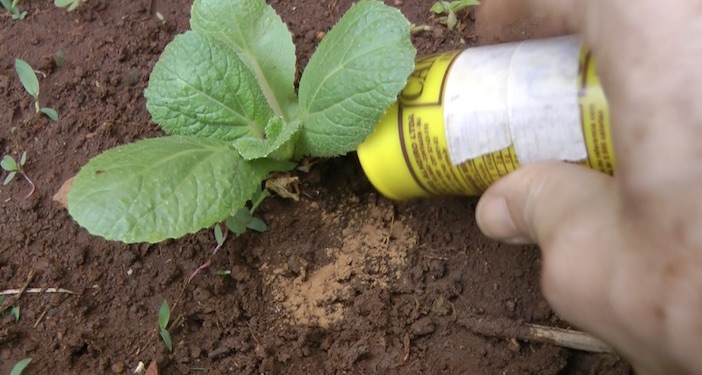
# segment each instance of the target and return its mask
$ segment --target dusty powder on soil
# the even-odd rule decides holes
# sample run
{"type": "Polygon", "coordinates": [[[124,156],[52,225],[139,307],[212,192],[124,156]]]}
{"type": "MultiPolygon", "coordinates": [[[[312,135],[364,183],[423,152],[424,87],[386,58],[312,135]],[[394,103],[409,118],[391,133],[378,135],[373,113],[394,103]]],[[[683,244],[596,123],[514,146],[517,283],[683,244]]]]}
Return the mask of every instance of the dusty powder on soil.
{"type": "Polygon", "coordinates": [[[385,287],[392,281],[399,277],[406,260],[406,252],[417,243],[417,236],[410,228],[395,219],[393,206],[385,202],[366,206],[349,202],[348,206],[340,207],[334,212],[320,212],[326,230],[340,235],[340,247],[325,249],[330,262],[308,273],[303,265],[299,271],[299,275],[292,280],[283,276],[284,269],[273,270],[267,281],[272,287],[275,300],[280,303],[284,314],[292,324],[317,325],[326,328],[344,318],[343,308],[351,297],[352,286],[357,282],[374,287],[385,287]],[[340,221],[343,217],[349,218],[345,224],[340,221]]]}

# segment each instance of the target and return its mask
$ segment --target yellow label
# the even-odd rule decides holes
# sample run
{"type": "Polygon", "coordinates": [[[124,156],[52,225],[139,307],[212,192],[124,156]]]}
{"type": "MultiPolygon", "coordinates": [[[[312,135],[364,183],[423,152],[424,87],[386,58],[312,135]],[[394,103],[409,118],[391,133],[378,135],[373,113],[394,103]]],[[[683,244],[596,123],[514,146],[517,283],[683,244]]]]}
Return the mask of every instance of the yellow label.
{"type": "MultiPolygon", "coordinates": [[[[444,129],[443,106],[445,84],[453,62],[460,52],[450,52],[421,58],[417,61],[415,70],[399,98],[398,128],[403,158],[416,184],[429,195],[479,195],[497,180],[520,167],[514,148],[510,147],[469,160],[457,166],[451,163],[447,147],[444,129]]],[[[580,60],[579,100],[582,126],[589,157],[582,164],[610,174],[614,171],[614,157],[609,122],[609,114],[606,100],[595,71],[595,65],[588,52],[583,51],[580,60]]]]}
{"type": "Polygon", "coordinates": [[[583,164],[600,171],[610,174],[614,174],[615,161],[608,106],[605,95],[600,85],[600,81],[596,73],[596,64],[589,51],[584,50],[581,54],[580,65],[579,100],[583,133],[585,138],[588,154],[588,159],[583,164]]]}

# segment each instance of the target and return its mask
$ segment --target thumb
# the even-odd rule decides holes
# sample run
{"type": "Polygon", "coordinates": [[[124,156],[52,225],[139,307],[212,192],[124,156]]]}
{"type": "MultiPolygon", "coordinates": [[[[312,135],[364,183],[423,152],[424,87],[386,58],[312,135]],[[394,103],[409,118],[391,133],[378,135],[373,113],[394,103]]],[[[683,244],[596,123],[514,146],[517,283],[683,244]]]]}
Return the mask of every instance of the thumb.
{"type": "Polygon", "coordinates": [[[611,331],[617,327],[606,295],[615,270],[617,251],[611,247],[621,242],[619,235],[619,204],[615,183],[612,177],[577,165],[560,162],[543,162],[523,167],[495,183],[485,192],[477,206],[477,223],[486,236],[509,243],[538,243],[542,251],[542,288],[544,296],[561,317],[603,338],[611,339],[611,331]]]}
{"type": "Polygon", "coordinates": [[[494,239],[509,243],[517,244],[538,243],[542,246],[551,242],[558,233],[572,227],[572,220],[604,213],[592,212],[600,207],[604,201],[613,199],[614,182],[610,176],[576,165],[560,162],[542,162],[524,166],[493,184],[482,196],[478,204],[476,213],[478,225],[485,235],[494,239]]]}

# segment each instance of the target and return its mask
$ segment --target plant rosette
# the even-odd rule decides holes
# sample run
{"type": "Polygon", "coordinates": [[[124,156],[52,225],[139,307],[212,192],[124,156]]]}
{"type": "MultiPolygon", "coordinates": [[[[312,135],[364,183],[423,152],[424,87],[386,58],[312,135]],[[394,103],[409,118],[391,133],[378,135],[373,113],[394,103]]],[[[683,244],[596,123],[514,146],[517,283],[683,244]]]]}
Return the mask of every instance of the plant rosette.
{"type": "Polygon", "coordinates": [[[414,67],[415,50],[410,41],[410,24],[399,11],[376,0],[362,0],[353,5],[326,35],[311,58],[300,79],[298,94],[294,88],[296,61],[292,36],[278,15],[264,0],[195,0],[191,12],[191,30],[177,36],[166,47],[153,70],[145,93],[148,111],[169,136],[143,140],[109,150],[90,160],[77,174],[68,195],[68,209],[71,216],[92,234],[129,243],[142,242],[152,243],[193,233],[235,216],[260,189],[262,182],[273,172],[291,170],[302,157],[335,157],[353,151],[368,136],[405,84],[414,67]]]}

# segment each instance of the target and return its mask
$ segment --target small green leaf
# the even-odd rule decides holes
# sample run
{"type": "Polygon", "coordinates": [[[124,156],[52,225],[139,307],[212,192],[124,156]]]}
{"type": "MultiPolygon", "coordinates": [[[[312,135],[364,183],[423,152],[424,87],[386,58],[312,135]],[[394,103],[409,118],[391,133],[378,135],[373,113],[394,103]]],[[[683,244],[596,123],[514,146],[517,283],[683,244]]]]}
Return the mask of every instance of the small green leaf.
{"type": "Polygon", "coordinates": [[[166,299],[165,301],[165,298],[159,310],[158,317],[158,324],[161,330],[166,330],[168,326],[168,324],[170,320],[170,309],[166,299]]]}
{"type": "Polygon", "coordinates": [[[196,0],[193,5],[191,15],[191,29],[226,43],[230,50],[237,53],[255,75],[270,106],[276,115],[283,117],[286,122],[292,120],[297,102],[293,84],[295,76],[295,49],[290,32],[275,11],[263,0],[196,0]]]}
{"type": "Polygon", "coordinates": [[[323,157],[341,155],[353,150],[373,129],[390,104],[394,102],[414,67],[415,50],[410,40],[410,24],[398,10],[375,0],[361,0],[352,6],[333,29],[327,34],[310,60],[301,78],[299,88],[300,103],[298,117],[303,123],[295,156],[309,155],[323,157]]]}
{"type": "Polygon", "coordinates": [[[446,24],[449,30],[454,29],[458,22],[455,12],[451,11],[447,14],[446,24]]]}
{"type": "Polygon", "coordinates": [[[455,1],[451,2],[449,6],[451,10],[455,13],[472,6],[476,6],[480,5],[480,2],[476,0],[461,0],[459,1],[455,1]]]}
{"type": "Polygon", "coordinates": [[[27,153],[28,152],[24,151],[21,156],[20,159],[19,166],[22,167],[25,165],[27,157],[27,153]]]}
{"type": "Polygon", "coordinates": [[[72,4],[76,0],[55,0],[54,3],[55,6],[60,7],[65,7],[72,4]]]}
{"type": "Polygon", "coordinates": [[[224,237],[223,232],[219,224],[216,224],[214,228],[214,234],[216,242],[218,246],[222,246],[224,242],[224,237]]]}
{"type": "Polygon", "coordinates": [[[14,178],[17,172],[15,171],[11,171],[6,177],[3,182],[3,186],[4,186],[10,183],[14,178]]]}
{"type": "Polygon", "coordinates": [[[58,113],[52,108],[45,107],[40,110],[43,113],[52,120],[54,121],[58,121],[59,117],[58,113]]]}
{"type": "Polygon", "coordinates": [[[62,67],[64,63],[65,53],[61,50],[60,50],[56,53],[55,58],[55,63],[57,67],[62,67]]]}
{"type": "Polygon", "coordinates": [[[17,171],[18,167],[15,160],[9,155],[5,155],[1,161],[0,162],[0,167],[6,171],[10,172],[13,171],[17,171]]]}
{"type": "Polygon", "coordinates": [[[68,195],[68,209],[71,216],[91,233],[112,240],[117,240],[129,243],[144,242],[159,242],[169,238],[178,238],[211,226],[225,219],[237,207],[242,207],[270,172],[287,168],[289,163],[282,163],[267,159],[248,161],[242,159],[238,152],[223,141],[193,137],[172,136],[145,140],[112,149],[92,159],[76,176],[68,195]]]}
{"type": "Polygon", "coordinates": [[[10,11],[13,7],[12,6],[12,2],[11,4],[10,0],[0,0],[0,2],[6,10],[10,11]]]}
{"type": "Polygon", "coordinates": [[[169,352],[172,352],[172,342],[171,337],[169,332],[163,329],[162,328],[159,332],[160,336],[162,339],[169,352]]]}
{"type": "Polygon", "coordinates": [[[266,223],[262,220],[254,217],[247,225],[247,228],[259,232],[265,232],[268,228],[266,223]]]}
{"type": "Polygon", "coordinates": [[[264,137],[264,128],[274,113],[268,105],[254,76],[242,61],[222,43],[195,32],[190,31],[176,37],[165,49],[152,71],[146,93],[147,107],[155,122],[162,126],[167,133],[183,135],[194,135],[225,140],[233,140],[249,134],[260,138],[264,137]]]}
{"type": "Polygon", "coordinates": [[[10,375],[21,375],[22,373],[32,360],[32,358],[25,358],[15,364],[10,373],[10,375]]]}
{"type": "Polygon", "coordinates": [[[11,314],[16,322],[19,321],[20,317],[20,308],[19,306],[15,306],[11,308],[11,314]]]}
{"type": "MultiPolygon", "coordinates": [[[[238,236],[246,232],[246,226],[248,222],[243,222],[238,219],[235,214],[235,216],[231,216],[226,219],[226,224],[228,229],[238,236]]],[[[242,208],[238,211],[244,210],[248,213],[248,209],[242,208]]]]}
{"type": "Polygon", "coordinates": [[[19,59],[15,59],[15,68],[21,82],[25,89],[30,95],[34,97],[38,97],[39,93],[39,83],[36,74],[33,69],[28,63],[23,60],[19,59]]]}
{"type": "Polygon", "coordinates": [[[434,3],[430,10],[432,12],[436,14],[440,14],[446,12],[450,9],[449,6],[450,6],[448,2],[444,1],[436,1],[438,2],[434,3]]]}
{"type": "Polygon", "coordinates": [[[286,125],[281,117],[272,117],[265,129],[266,136],[265,139],[249,136],[240,138],[234,141],[233,145],[245,159],[249,160],[261,158],[270,156],[275,159],[282,160],[289,160],[293,155],[296,137],[301,128],[301,121],[295,120],[286,125]]]}
{"type": "Polygon", "coordinates": [[[219,276],[227,276],[231,275],[231,270],[219,270],[215,273],[219,276]]]}
{"type": "Polygon", "coordinates": [[[248,209],[244,207],[242,208],[241,208],[235,213],[234,217],[240,222],[247,224],[253,219],[253,217],[249,209],[248,209]]]}

